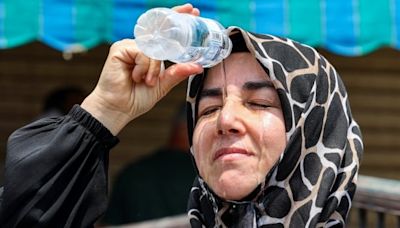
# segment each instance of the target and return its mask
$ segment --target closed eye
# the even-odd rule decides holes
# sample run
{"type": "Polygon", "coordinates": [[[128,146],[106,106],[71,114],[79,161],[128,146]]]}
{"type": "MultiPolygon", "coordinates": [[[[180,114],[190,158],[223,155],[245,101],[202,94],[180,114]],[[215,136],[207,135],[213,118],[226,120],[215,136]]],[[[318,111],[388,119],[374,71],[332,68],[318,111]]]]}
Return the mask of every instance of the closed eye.
{"type": "Polygon", "coordinates": [[[254,109],[266,109],[272,106],[268,104],[267,104],[264,102],[255,102],[251,101],[253,102],[247,102],[247,106],[254,109]]]}
{"type": "Polygon", "coordinates": [[[213,114],[215,112],[220,109],[220,106],[210,106],[212,107],[205,108],[205,109],[201,111],[199,116],[202,117],[200,116],[205,116],[213,114]]]}

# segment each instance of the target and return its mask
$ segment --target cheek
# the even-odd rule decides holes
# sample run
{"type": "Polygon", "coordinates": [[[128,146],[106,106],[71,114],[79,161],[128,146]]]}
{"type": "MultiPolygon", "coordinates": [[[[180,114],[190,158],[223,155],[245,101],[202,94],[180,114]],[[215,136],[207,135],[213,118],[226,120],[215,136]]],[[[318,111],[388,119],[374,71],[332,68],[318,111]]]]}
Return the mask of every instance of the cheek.
{"type": "Polygon", "coordinates": [[[212,121],[200,121],[202,122],[198,122],[194,130],[193,139],[193,144],[194,156],[196,164],[201,173],[203,169],[204,169],[204,167],[207,163],[210,151],[211,151],[212,140],[213,136],[212,131],[213,133],[212,121]]]}
{"type": "Polygon", "coordinates": [[[273,112],[267,115],[262,118],[260,126],[262,134],[261,134],[260,139],[263,143],[260,144],[264,146],[268,150],[274,158],[280,155],[284,151],[286,144],[286,133],[283,115],[280,111],[278,112],[273,112]]]}

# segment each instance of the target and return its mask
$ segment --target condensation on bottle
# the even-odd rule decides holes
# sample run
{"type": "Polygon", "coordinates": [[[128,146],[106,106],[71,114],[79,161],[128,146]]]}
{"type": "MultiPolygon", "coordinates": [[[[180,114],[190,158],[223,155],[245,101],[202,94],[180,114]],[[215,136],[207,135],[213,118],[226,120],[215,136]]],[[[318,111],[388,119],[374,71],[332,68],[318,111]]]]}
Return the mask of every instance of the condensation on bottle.
{"type": "Polygon", "coordinates": [[[189,14],[179,13],[167,8],[152,8],[139,17],[134,29],[134,35],[138,48],[148,57],[159,60],[168,60],[176,63],[195,62],[205,67],[211,67],[219,63],[230,54],[232,47],[232,43],[227,34],[225,29],[221,24],[214,20],[206,18],[193,16],[189,14]]]}

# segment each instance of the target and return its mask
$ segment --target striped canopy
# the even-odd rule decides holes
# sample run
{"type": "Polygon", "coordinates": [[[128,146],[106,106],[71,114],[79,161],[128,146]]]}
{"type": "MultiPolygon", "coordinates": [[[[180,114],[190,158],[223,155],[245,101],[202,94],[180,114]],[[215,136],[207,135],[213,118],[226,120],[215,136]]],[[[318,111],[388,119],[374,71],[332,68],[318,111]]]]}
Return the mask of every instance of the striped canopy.
{"type": "Polygon", "coordinates": [[[257,33],[266,33],[288,37],[315,47],[322,47],[336,54],[352,56],[363,55],[384,46],[400,49],[400,0],[190,0],[186,1],[172,0],[0,0],[0,48],[4,49],[19,46],[34,41],[40,41],[60,51],[71,52],[86,50],[102,43],[111,43],[120,39],[133,37],[133,28],[139,15],[148,9],[154,7],[168,7],[189,2],[200,9],[202,16],[216,19],[225,26],[236,25],[257,33]]]}

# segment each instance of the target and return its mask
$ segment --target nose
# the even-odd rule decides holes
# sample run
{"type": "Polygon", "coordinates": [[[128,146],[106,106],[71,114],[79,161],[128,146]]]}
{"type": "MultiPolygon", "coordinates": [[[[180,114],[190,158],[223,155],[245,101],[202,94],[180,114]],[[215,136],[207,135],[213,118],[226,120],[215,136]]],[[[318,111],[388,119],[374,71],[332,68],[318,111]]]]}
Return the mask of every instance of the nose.
{"type": "Polygon", "coordinates": [[[218,135],[239,135],[244,133],[245,131],[245,126],[243,121],[244,119],[244,107],[240,104],[237,103],[239,102],[231,101],[226,101],[221,110],[218,117],[217,122],[217,131],[218,135]]]}

